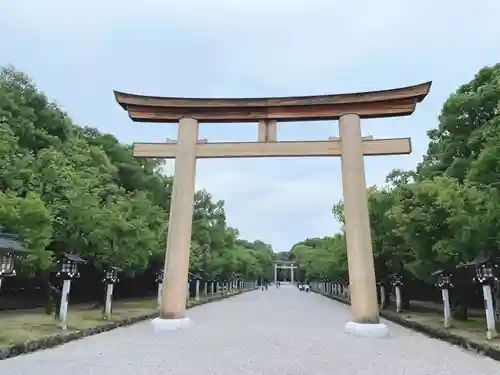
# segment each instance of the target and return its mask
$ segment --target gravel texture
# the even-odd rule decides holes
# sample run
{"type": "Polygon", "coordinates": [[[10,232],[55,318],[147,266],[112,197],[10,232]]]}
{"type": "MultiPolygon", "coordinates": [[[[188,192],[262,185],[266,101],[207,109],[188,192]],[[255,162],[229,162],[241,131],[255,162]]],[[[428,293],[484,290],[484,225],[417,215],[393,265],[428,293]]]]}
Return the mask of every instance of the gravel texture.
{"type": "Polygon", "coordinates": [[[314,293],[301,292],[291,285],[283,285],[279,290],[272,286],[266,293],[260,290],[194,308],[187,311],[195,324],[187,330],[154,333],[149,321],[68,343],[59,347],[0,361],[0,375],[184,375],[320,375],[395,375],[399,374],[420,375],[500,375],[500,363],[409,330],[386,321],[393,337],[385,339],[366,339],[349,337],[342,331],[349,316],[349,307],[314,293]]]}

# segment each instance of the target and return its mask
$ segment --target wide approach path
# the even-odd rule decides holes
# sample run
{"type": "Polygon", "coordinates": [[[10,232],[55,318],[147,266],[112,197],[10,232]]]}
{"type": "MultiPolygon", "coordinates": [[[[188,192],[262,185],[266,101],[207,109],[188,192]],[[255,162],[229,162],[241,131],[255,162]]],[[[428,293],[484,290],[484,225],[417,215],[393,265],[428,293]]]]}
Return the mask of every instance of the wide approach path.
{"type": "Polygon", "coordinates": [[[314,293],[301,292],[289,284],[280,288],[270,287],[268,292],[254,291],[239,296],[193,308],[188,311],[195,325],[184,331],[153,333],[149,321],[68,343],[60,347],[0,361],[0,375],[54,375],[60,374],[83,375],[246,375],[306,375],[385,375],[389,374],[428,375],[485,375],[500,374],[500,363],[433,339],[388,322],[393,337],[385,339],[367,339],[348,337],[343,331],[345,322],[349,317],[348,307],[314,293]]]}

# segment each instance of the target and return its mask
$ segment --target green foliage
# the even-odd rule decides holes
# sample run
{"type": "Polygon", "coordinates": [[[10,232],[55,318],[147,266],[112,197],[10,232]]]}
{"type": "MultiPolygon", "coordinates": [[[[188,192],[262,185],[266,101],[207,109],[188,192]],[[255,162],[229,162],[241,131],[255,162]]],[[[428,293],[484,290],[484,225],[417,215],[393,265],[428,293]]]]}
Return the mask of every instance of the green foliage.
{"type": "Polygon", "coordinates": [[[308,239],[295,245],[291,250],[291,257],[296,261],[299,268],[298,278],[304,280],[316,279],[326,277],[334,279],[338,279],[342,278],[347,279],[347,254],[344,236],[339,234],[333,237],[318,238],[308,239]]]}
{"type": "MultiPolygon", "coordinates": [[[[18,234],[23,244],[34,252],[20,261],[17,267],[22,277],[30,277],[50,271],[56,256],[66,252],[78,253],[99,270],[109,263],[122,268],[131,276],[162,266],[165,254],[172,183],[172,178],[161,173],[161,161],[149,159],[134,159],[130,145],[122,145],[113,135],[100,133],[96,128],[79,128],[22,73],[10,67],[0,69],[0,230],[18,234]]],[[[235,273],[254,278],[267,277],[274,257],[270,246],[258,241],[250,242],[237,239],[238,231],[227,226],[223,200],[215,203],[207,191],[197,191],[195,201],[190,268],[192,272],[203,272],[213,277],[231,277],[235,273]]]]}
{"type": "Polygon", "coordinates": [[[5,193],[0,192],[0,231],[8,233],[16,233],[27,248],[31,249],[32,253],[23,260],[21,268],[24,274],[31,276],[35,275],[37,269],[45,270],[50,268],[52,261],[51,256],[51,252],[45,249],[50,240],[52,233],[51,220],[51,216],[44,203],[36,193],[30,193],[25,197],[18,197],[13,191],[5,193]]]}
{"type": "MultiPolygon", "coordinates": [[[[387,177],[387,185],[383,188],[369,188],[369,207],[376,272],[379,278],[400,270],[402,266],[416,278],[430,282],[429,273],[440,267],[470,261],[480,254],[498,254],[500,245],[500,64],[480,70],[473,80],[459,88],[444,104],[440,115],[438,128],[428,132],[430,142],[426,153],[415,171],[394,170],[387,177]]],[[[291,254],[299,263],[308,277],[327,277],[334,279],[346,276],[346,252],[342,234],[334,237],[307,240],[294,246],[291,254]]],[[[332,215],[343,225],[343,202],[333,206],[332,215]]]]}

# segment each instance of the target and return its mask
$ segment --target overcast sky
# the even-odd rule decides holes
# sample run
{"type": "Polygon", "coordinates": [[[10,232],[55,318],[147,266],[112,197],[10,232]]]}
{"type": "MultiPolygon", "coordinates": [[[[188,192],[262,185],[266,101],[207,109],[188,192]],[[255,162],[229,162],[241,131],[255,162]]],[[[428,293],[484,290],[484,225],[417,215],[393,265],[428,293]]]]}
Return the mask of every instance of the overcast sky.
{"type": "MultiPolygon", "coordinates": [[[[477,70],[500,61],[500,1],[496,0],[421,0],[414,2],[403,0],[321,0],[99,0],[72,1],[62,0],[0,0],[0,65],[12,64],[32,77],[40,89],[64,108],[77,124],[91,126],[113,134],[122,142],[159,142],[176,137],[176,127],[171,124],[134,124],[114,100],[112,90],[164,96],[209,97],[253,97],[326,94],[384,89],[434,81],[430,94],[411,117],[363,121],[363,134],[378,137],[412,137],[413,155],[365,158],[368,184],[381,184],[393,168],[412,169],[427,149],[427,130],[437,125],[437,117],[444,100],[460,85],[472,79],[477,70]]],[[[275,251],[287,251],[294,243],[309,237],[332,235],[340,228],[331,216],[331,207],[342,195],[339,158],[302,159],[263,159],[203,160],[198,162],[197,188],[207,189],[217,199],[225,200],[229,225],[239,228],[242,238],[260,239],[273,245],[275,251]]],[[[338,135],[338,122],[282,123],[278,128],[278,140],[322,140],[338,135]]],[[[257,124],[201,125],[200,137],[213,141],[256,140],[257,124]]]]}

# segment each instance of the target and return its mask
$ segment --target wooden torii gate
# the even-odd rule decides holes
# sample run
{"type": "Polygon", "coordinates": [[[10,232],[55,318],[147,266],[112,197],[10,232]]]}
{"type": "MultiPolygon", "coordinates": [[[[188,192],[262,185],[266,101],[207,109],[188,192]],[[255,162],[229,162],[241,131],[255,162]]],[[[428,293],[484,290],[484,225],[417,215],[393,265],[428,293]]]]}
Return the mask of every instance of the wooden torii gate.
{"type": "Polygon", "coordinates": [[[278,269],[286,269],[290,270],[290,279],[291,283],[295,283],[294,270],[298,268],[295,264],[298,263],[294,261],[284,260],[273,261],[273,275],[274,283],[278,283],[278,269]]]}
{"type": "Polygon", "coordinates": [[[379,322],[374,266],[370,228],[363,156],[411,154],[411,142],[409,138],[389,139],[376,139],[361,136],[360,119],[402,116],[410,115],[430,91],[431,81],[418,85],[388,90],[347,94],[299,97],[236,99],[204,99],[144,96],[114,91],[116,100],[128,113],[131,119],[137,122],[178,123],[178,140],[165,143],[133,143],[134,157],[175,159],[175,165],[165,266],[164,291],[162,299],[160,317],[154,321],[155,329],[174,329],[191,324],[186,314],[186,284],[188,277],[193,205],[195,189],[196,158],[276,157],[341,157],[342,184],[343,190],[351,301],[353,321],[345,326],[348,332],[366,336],[387,336],[387,327],[379,322]],[[277,141],[277,122],[339,120],[340,137],[316,141],[277,141]],[[258,122],[258,142],[210,142],[198,139],[199,123],[227,123],[258,122]]]}

